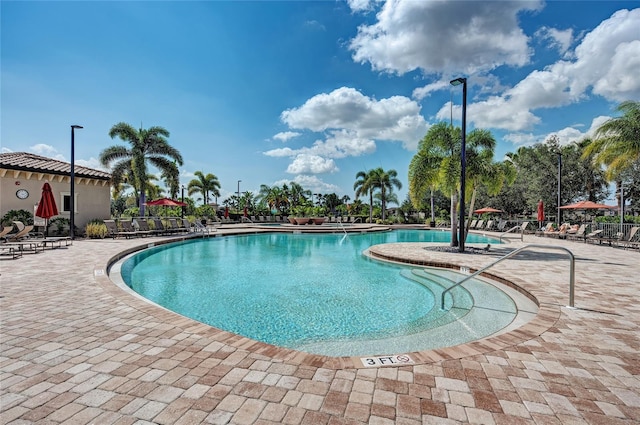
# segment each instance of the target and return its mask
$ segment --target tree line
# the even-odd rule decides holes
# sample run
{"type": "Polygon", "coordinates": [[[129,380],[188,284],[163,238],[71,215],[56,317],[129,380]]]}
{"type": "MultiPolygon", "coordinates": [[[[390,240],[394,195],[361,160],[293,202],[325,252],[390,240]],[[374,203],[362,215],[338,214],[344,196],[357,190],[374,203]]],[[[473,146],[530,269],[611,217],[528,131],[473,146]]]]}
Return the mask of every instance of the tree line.
{"type": "MultiPolygon", "coordinates": [[[[471,212],[476,205],[489,205],[513,215],[532,213],[539,198],[543,200],[549,211],[558,208],[558,174],[561,182],[560,204],[565,204],[580,200],[602,201],[609,196],[609,182],[615,183],[618,202],[624,197],[630,204],[625,212],[636,215],[640,212],[640,102],[625,101],[616,108],[620,115],[607,121],[596,130],[594,136],[562,146],[554,134],[542,143],[520,147],[500,161],[494,160],[496,141],[489,130],[474,129],[466,136],[466,194],[471,212]]],[[[433,125],[419,143],[417,151],[409,165],[407,198],[400,203],[394,190],[403,188],[396,171],[377,168],[357,172],[353,186],[354,197],[314,193],[293,182],[279,186],[261,185],[258,194],[247,191],[223,199],[221,205],[237,213],[244,212],[245,207],[251,214],[335,214],[364,216],[370,222],[396,220],[387,216],[388,204],[397,204],[402,218],[417,212],[426,213],[430,220],[450,219],[454,244],[457,212],[459,208],[461,129],[441,121],[433,125]]],[[[146,199],[165,195],[157,181],[163,181],[169,197],[176,198],[180,192],[179,167],[184,164],[180,152],[168,143],[168,130],[157,126],[137,130],[127,123],[118,123],[111,128],[109,136],[127,142],[129,146],[117,145],[106,148],[100,155],[102,165],[112,170],[113,204],[118,213],[128,207],[143,216],[146,199]],[[159,178],[149,172],[149,166],[159,170],[159,178]],[[133,188],[133,196],[124,194],[127,187],[133,188]]],[[[217,204],[221,186],[216,174],[196,170],[195,178],[187,184],[188,213],[199,215],[213,214],[210,202],[217,204]],[[195,206],[194,195],[203,205],[195,206]]]]}

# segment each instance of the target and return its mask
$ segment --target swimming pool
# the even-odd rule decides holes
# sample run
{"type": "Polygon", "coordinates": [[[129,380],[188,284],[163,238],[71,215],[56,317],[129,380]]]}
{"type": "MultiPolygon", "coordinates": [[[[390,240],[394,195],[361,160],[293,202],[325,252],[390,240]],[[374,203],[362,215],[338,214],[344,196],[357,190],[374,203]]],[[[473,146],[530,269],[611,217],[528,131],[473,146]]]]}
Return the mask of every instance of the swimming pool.
{"type": "MultiPolygon", "coordinates": [[[[474,326],[471,334],[453,328],[463,317],[478,317],[478,300],[485,298],[501,302],[492,304],[492,325],[481,333],[487,335],[507,326],[518,312],[509,295],[482,281],[474,280],[455,291],[448,301],[450,310],[442,312],[436,304],[443,289],[462,277],[451,272],[427,272],[370,260],[361,254],[365,249],[375,244],[407,241],[418,242],[447,241],[448,232],[407,230],[389,232],[344,235],[336,234],[313,234],[270,233],[201,239],[147,249],[133,256],[123,263],[120,272],[125,283],[142,296],[170,310],[210,325],[253,339],[284,347],[328,355],[353,355],[413,351],[455,344],[478,338],[477,328],[486,326],[474,326]],[[448,325],[453,338],[440,335],[448,325]],[[506,313],[496,320],[495,309],[506,313]]],[[[469,235],[468,242],[488,242],[478,235],[469,235]]]]}

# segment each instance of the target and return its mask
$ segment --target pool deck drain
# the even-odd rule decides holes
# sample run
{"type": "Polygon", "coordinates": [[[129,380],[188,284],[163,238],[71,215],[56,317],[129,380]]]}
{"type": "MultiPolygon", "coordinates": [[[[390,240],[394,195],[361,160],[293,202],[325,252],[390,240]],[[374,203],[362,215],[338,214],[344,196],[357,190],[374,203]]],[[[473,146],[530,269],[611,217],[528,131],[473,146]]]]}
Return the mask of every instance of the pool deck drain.
{"type": "MultiPolygon", "coordinates": [[[[540,310],[532,322],[505,334],[454,347],[408,354],[415,363],[397,367],[366,368],[360,358],[330,358],[277,348],[211,328],[136,299],[111,283],[105,273],[95,273],[120,253],[161,239],[103,240],[78,240],[71,246],[0,262],[0,423],[89,423],[112,424],[154,423],[271,424],[408,424],[469,422],[495,424],[533,423],[640,423],[640,253],[633,251],[526,235],[523,243],[552,244],[566,247],[576,254],[576,309],[568,309],[568,261],[555,251],[535,250],[498,264],[492,272],[528,290],[540,303],[540,310]]],[[[441,262],[474,268],[482,267],[504,252],[523,246],[519,239],[506,246],[492,246],[489,255],[457,255],[423,250],[424,243],[391,244],[379,248],[411,261],[441,262]]],[[[240,230],[231,227],[217,231],[220,235],[240,230]]]]}

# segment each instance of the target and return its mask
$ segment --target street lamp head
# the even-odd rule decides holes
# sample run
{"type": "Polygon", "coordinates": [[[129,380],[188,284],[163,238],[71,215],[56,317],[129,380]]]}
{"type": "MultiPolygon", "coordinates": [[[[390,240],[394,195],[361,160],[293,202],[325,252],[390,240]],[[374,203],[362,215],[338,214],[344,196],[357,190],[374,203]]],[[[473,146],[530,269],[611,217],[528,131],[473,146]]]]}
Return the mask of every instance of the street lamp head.
{"type": "Polygon", "coordinates": [[[467,79],[465,78],[460,77],[450,81],[450,84],[454,86],[457,86],[461,84],[466,83],[467,79]]]}
{"type": "Polygon", "coordinates": [[[71,128],[76,129],[83,129],[83,127],[79,125],[71,125],[71,128]]]}

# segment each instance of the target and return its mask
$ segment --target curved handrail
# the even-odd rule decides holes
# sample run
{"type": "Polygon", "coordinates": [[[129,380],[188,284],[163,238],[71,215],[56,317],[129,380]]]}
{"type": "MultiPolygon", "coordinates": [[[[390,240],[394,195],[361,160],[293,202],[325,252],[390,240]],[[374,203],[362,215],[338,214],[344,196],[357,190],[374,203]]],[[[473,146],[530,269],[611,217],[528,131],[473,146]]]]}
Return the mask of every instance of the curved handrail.
{"type": "Polygon", "coordinates": [[[524,230],[522,227],[522,225],[517,225],[506,231],[502,233],[499,237],[500,242],[502,242],[502,237],[508,233],[512,232],[516,230],[521,230],[521,241],[523,241],[524,230]]]}
{"type": "Polygon", "coordinates": [[[538,248],[562,250],[569,254],[570,264],[570,274],[569,297],[569,307],[574,307],[575,272],[575,257],[571,251],[566,248],[558,246],[535,244],[530,244],[515,250],[509,253],[495,261],[463,279],[454,285],[444,290],[441,296],[441,309],[445,310],[445,294],[454,288],[482,273],[491,267],[529,248],[538,248]]]}

